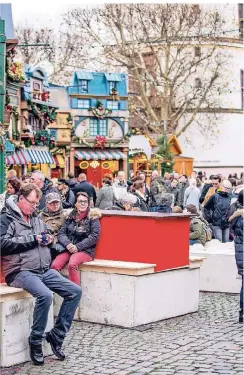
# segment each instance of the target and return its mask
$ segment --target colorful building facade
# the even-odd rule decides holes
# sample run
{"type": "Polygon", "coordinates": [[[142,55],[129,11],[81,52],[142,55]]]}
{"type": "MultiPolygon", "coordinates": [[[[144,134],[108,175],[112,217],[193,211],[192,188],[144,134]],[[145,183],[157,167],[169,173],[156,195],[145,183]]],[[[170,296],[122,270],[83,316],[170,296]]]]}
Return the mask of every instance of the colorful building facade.
{"type": "Polygon", "coordinates": [[[80,71],[74,73],[72,84],[68,88],[69,103],[71,108],[71,117],[73,120],[73,135],[70,150],[70,171],[75,173],[75,177],[84,172],[87,176],[87,179],[97,187],[101,186],[102,180],[105,173],[115,173],[122,169],[127,173],[128,153],[128,138],[127,140],[129,115],[128,106],[128,101],[127,78],[125,74],[121,74],[98,72],[90,72],[80,71]]]}

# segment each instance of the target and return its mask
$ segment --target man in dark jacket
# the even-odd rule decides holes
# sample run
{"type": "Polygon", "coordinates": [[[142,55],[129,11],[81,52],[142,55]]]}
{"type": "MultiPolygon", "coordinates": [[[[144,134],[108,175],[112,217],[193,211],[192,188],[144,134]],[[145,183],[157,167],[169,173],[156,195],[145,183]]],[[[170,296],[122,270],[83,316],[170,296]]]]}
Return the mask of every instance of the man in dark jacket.
{"type": "Polygon", "coordinates": [[[186,175],[182,175],[180,179],[179,186],[178,184],[179,192],[179,205],[182,209],[183,208],[184,198],[185,191],[188,186],[189,188],[189,183],[186,175]]]}
{"type": "MultiPolygon", "coordinates": [[[[79,183],[76,186],[74,191],[75,195],[79,192],[86,192],[88,195],[91,203],[92,200],[95,206],[96,200],[96,193],[95,189],[92,184],[91,184],[86,180],[87,178],[85,174],[83,173],[81,173],[78,178],[79,179],[79,183]]],[[[92,204],[91,205],[92,207],[92,204]]]]}
{"type": "Polygon", "coordinates": [[[157,170],[154,170],[152,173],[150,187],[150,204],[152,212],[157,212],[158,208],[158,205],[159,207],[161,203],[162,193],[166,193],[166,189],[164,181],[160,175],[159,177],[159,174],[157,170]]]}
{"type": "Polygon", "coordinates": [[[216,190],[215,191],[220,188],[221,178],[222,177],[216,176],[211,176],[211,182],[210,184],[208,183],[204,185],[202,190],[201,195],[199,201],[201,205],[203,203],[208,192],[211,187],[212,187],[216,190]]]}
{"type": "Polygon", "coordinates": [[[229,193],[231,189],[231,184],[228,180],[224,180],[221,185],[221,188],[217,190],[217,192],[211,196],[204,206],[204,216],[208,223],[212,225],[212,228],[215,239],[217,239],[221,242],[229,242],[229,235],[230,231],[229,228],[230,226],[228,220],[227,214],[230,206],[231,198],[229,193]]]}
{"type": "Polygon", "coordinates": [[[76,186],[78,182],[74,175],[74,173],[70,173],[72,172],[68,173],[68,176],[69,180],[68,178],[67,182],[72,191],[74,191],[76,186]]]}
{"type": "Polygon", "coordinates": [[[35,184],[28,184],[20,188],[18,197],[13,195],[7,200],[5,209],[0,216],[0,232],[2,263],[3,271],[7,285],[18,288],[22,288],[31,294],[36,300],[33,323],[29,339],[30,353],[30,357],[34,364],[40,366],[44,364],[44,358],[42,350],[42,342],[48,319],[49,310],[52,303],[53,296],[52,292],[55,292],[64,298],[58,317],[51,331],[46,334],[46,339],[50,344],[53,352],[60,360],[64,360],[65,356],[62,350],[62,344],[65,337],[71,326],[75,312],[81,297],[81,288],[60,275],[57,271],[50,269],[51,256],[48,245],[52,243],[52,236],[49,234],[43,234],[46,230],[46,226],[36,213],[36,209],[42,194],[40,189],[35,184]]]}
{"type": "Polygon", "coordinates": [[[40,212],[45,206],[45,198],[47,194],[52,193],[58,193],[58,191],[57,189],[53,187],[52,182],[45,178],[44,174],[40,171],[34,171],[31,176],[30,181],[34,184],[42,191],[42,195],[39,202],[39,206],[37,207],[37,211],[40,212]]]}
{"type": "Polygon", "coordinates": [[[170,185],[167,189],[167,193],[173,194],[174,198],[174,206],[178,206],[180,205],[179,200],[179,196],[178,181],[174,179],[174,181],[173,179],[170,185]]]}
{"type": "Polygon", "coordinates": [[[243,190],[239,193],[237,203],[237,206],[236,204],[237,209],[236,210],[229,219],[231,226],[230,230],[234,237],[235,249],[235,256],[238,273],[242,278],[242,283],[240,293],[240,301],[239,322],[243,324],[243,282],[244,278],[243,259],[243,218],[244,214],[243,201],[243,190]]]}

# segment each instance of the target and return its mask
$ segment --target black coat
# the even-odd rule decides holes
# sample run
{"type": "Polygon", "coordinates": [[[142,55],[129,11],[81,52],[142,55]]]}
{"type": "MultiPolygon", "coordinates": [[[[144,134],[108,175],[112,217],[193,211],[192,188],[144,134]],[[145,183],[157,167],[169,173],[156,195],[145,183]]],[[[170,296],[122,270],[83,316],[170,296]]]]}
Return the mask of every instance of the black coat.
{"type": "Polygon", "coordinates": [[[67,179],[67,183],[73,192],[74,190],[75,192],[75,189],[78,183],[76,179],[77,178],[72,178],[68,180],[67,179]]]}
{"type": "Polygon", "coordinates": [[[86,181],[83,181],[79,183],[75,186],[74,193],[75,193],[75,197],[78,192],[86,192],[91,200],[92,197],[95,206],[96,200],[96,192],[94,187],[93,186],[93,185],[86,181]]]}
{"type": "Polygon", "coordinates": [[[96,208],[90,210],[87,217],[86,217],[76,224],[75,217],[75,211],[73,211],[65,221],[60,230],[58,234],[58,241],[64,248],[71,243],[77,246],[78,251],[81,251],[86,253],[94,259],[96,245],[100,235],[100,224],[99,219],[101,216],[100,210],[96,208]]]}
{"type": "Polygon", "coordinates": [[[228,228],[230,226],[227,215],[230,206],[231,198],[229,194],[221,191],[217,191],[216,193],[212,195],[206,203],[204,207],[204,216],[206,220],[214,226],[220,227],[222,229],[228,228]]]}
{"type": "Polygon", "coordinates": [[[200,204],[202,204],[209,189],[209,188],[213,186],[211,182],[210,184],[205,184],[203,187],[200,198],[199,199],[200,204]]]}
{"type": "Polygon", "coordinates": [[[146,199],[144,200],[140,195],[135,192],[136,193],[132,193],[137,197],[137,202],[132,206],[137,207],[138,207],[142,210],[140,211],[148,212],[149,210],[148,205],[147,207],[146,199]]]}
{"type": "Polygon", "coordinates": [[[72,190],[71,189],[70,187],[69,189],[66,195],[65,194],[65,198],[66,199],[62,200],[62,206],[64,209],[73,208],[74,206],[75,200],[75,196],[72,190]]]}
{"type": "Polygon", "coordinates": [[[243,222],[244,210],[243,208],[238,210],[231,216],[229,220],[231,225],[230,231],[232,232],[234,236],[235,248],[235,257],[239,275],[243,275],[243,222]]]}

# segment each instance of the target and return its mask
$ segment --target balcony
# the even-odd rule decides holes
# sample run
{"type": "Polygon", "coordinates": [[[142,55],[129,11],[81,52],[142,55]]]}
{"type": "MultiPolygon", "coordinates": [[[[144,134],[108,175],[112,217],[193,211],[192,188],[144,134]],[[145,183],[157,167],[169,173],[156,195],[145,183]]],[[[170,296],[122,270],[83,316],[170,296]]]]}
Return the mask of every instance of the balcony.
{"type": "Polygon", "coordinates": [[[38,100],[44,102],[49,102],[51,101],[50,96],[50,92],[48,91],[43,91],[36,90],[32,91],[31,95],[33,100],[38,100]]]}

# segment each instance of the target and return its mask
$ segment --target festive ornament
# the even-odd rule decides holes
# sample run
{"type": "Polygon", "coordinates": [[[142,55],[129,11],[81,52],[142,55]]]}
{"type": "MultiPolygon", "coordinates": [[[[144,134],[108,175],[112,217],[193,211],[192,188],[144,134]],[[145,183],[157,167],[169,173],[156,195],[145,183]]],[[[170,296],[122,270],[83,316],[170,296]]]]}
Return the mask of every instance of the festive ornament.
{"type": "Polygon", "coordinates": [[[82,161],[79,165],[80,168],[83,169],[87,169],[89,167],[89,163],[86,161],[82,161]]]}
{"type": "Polygon", "coordinates": [[[90,164],[90,166],[94,169],[96,169],[100,164],[97,160],[93,160],[90,164]]]}
{"type": "Polygon", "coordinates": [[[96,138],[95,142],[96,142],[93,147],[94,148],[99,148],[104,149],[105,147],[106,138],[105,136],[101,136],[97,135],[96,138]]]}

